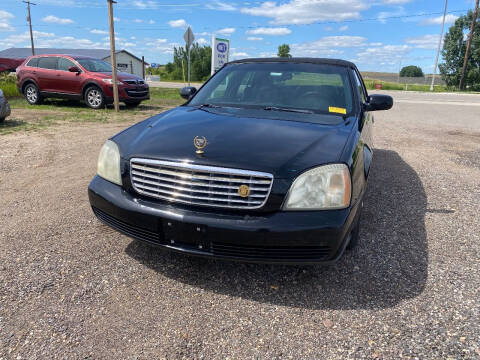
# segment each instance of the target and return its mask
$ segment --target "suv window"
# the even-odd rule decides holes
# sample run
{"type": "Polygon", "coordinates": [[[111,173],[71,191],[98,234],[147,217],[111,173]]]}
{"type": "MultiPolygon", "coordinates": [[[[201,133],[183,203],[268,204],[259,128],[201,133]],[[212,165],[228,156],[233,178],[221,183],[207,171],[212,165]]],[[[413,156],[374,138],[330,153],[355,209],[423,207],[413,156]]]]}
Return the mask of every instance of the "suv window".
{"type": "Polygon", "coordinates": [[[359,98],[360,98],[362,102],[366,102],[366,97],[367,97],[363,83],[356,71],[353,71],[354,76],[355,80],[355,85],[358,91],[359,98]]]}
{"type": "Polygon", "coordinates": [[[65,58],[59,58],[58,60],[58,64],[57,69],[63,71],[68,71],[69,68],[73,66],[77,66],[70,60],[65,58]]]}
{"type": "Polygon", "coordinates": [[[42,57],[38,59],[38,66],[39,68],[50,69],[56,69],[57,67],[57,57],[42,57]]]}
{"type": "Polygon", "coordinates": [[[38,58],[33,58],[29,60],[27,64],[27,66],[33,67],[37,67],[38,65],[38,58]]]}

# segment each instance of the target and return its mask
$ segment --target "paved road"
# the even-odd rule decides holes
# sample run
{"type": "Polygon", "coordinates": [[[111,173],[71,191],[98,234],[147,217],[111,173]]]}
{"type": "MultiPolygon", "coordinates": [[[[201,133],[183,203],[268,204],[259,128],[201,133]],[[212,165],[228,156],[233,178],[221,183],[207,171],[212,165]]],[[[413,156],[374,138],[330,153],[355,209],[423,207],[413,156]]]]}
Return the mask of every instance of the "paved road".
{"type": "Polygon", "coordinates": [[[211,261],[167,253],[133,241],[101,224],[92,215],[86,195],[88,182],[94,174],[98,152],[104,140],[129,124],[117,123],[60,126],[36,132],[9,134],[0,138],[0,359],[150,359],[154,358],[185,359],[247,358],[290,359],[480,359],[480,221],[480,118],[477,97],[405,93],[393,93],[397,101],[392,111],[375,114],[376,147],[358,248],[346,254],[337,265],[329,267],[274,266],[211,261]]]}
{"type": "MultiPolygon", "coordinates": [[[[158,81],[148,81],[148,83],[150,87],[171,88],[178,88],[180,89],[188,85],[185,83],[174,82],[158,81]]],[[[191,83],[191,86],[193,86],[197,88],[197,89],[203,84],[201,83],[191,83]]]]}

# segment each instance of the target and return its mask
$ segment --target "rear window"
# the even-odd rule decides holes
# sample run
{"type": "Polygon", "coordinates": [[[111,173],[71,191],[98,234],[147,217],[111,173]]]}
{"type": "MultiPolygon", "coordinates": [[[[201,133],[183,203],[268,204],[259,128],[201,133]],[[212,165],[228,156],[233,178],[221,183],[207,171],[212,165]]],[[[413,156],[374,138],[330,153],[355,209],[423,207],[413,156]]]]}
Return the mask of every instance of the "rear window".
{"type": "Polygon", "coordinates": [[[27,64],[27,66],[33,67],[37,67],[38,65],[38,58],[33,58],[29,60],[27,64]]]}
{"type": "Polygon", "coordinates": [[[52,69],[56,69],[57,67],[57,57],[42,57],[38,59],[38,66],[39,68],[52,69]]]}

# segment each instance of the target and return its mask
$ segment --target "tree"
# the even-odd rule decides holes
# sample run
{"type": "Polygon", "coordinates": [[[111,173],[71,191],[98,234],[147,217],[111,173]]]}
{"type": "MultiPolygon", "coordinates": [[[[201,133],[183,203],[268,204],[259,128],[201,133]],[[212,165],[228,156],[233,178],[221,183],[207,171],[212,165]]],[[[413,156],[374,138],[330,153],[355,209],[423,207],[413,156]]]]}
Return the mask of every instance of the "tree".
{"type": "Polygon", "coordinates": [[[287,44],[283,44],[279,46],[278,47],[278,51],[277,56],[280,57],[284,57],[289,58],[293,57],[290,54],[290,46],[287,44]]]}
{"type": "MultiPolygon", "coordinates": [[[[206,81],[210,75],[211,67],[211,46],[199,46],[198,43],[194,43],[191,48],[191,81],[206,81]]],[[[188,60],[186,47],[174,47],[173,61],[166,64],[164,68],[160,70],[159,74],[163,80],[181,80],[185,81],[187,77],[187,72],[188,60]]]]}
{"type": "Polygon", "coordinates": [[[409,65],[411,66],[406,66],[401,69],[400,73],[400,77],[424,77],[424,75],[422,70],[420,67],[413,65],[409,65]]]}
{"type": "MultiPolygon", "coordinates": [[[[447,85],[453,87],[458,87],[460,80],[466,48],[467,38],[463,35],[469,33],[474,13],[470,10],[467,14],[458,18],[445,35],[442,53],[444,62],[439,65],[440,72],[447,85]]],[[[465,80],[466,87],[475,90],[480,90],[480,19],[478,19],[475,28],[471,45],[470,53],[467,64],[465,80]]]]}

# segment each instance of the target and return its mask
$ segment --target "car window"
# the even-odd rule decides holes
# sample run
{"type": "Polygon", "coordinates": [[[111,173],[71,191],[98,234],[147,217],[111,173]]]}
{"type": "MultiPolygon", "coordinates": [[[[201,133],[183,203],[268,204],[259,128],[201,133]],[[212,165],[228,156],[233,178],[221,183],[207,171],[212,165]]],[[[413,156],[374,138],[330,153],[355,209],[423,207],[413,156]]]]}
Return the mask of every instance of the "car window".
{"type": "Polygon", "coordinates": [[[355,82],[355,86],[356,86],[359,97],[363,103],[366,102],[366,97],[367,95],[364,88],[362,80],[359,77],[356,71],[353,71],[355,82]]]}
{"type": "Polygon", "coordinates": [[[73,66],[77,66],[70,60],[65,58],[59,58],[58,60],[58,64],[57,69],[60,70],[64,71],[68,71],[69,68],[73,66]]]}
{"type": "Polygon", "coordinates": [[[37,67],[38,63],[38,58],[33,58],[29,60],[27,64],[27,66],[33,67],[37,67]]]}
{"type": "Polygon", "coordinates": [[[39,68],[50,69],[56,69],[57,67],[57,57],[42,57],[38,59],[38,66],[39,68]]]}
{"type": "Polygon", "coordinates": [[[102,60],[94,59],[83,58],[79,58],[75,60],[88,71],[93,72],[111,72],[111,65],[108,63],[102,60]]]}
{"type": "Polygon", "coordinates": [[[305,110],[317,113],[349,114],[353,110],[352,89],[347,68],[341,66],[322,64],[300,63],[246,63],[242,64],[232,64],[222,69],[198,92],[189,104],[193,106],[208,103],[219,105],[262,109],[266,107],[276,107],[305,110]]]}

